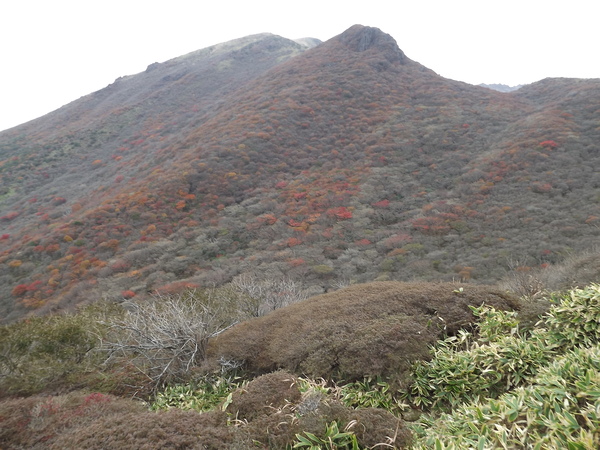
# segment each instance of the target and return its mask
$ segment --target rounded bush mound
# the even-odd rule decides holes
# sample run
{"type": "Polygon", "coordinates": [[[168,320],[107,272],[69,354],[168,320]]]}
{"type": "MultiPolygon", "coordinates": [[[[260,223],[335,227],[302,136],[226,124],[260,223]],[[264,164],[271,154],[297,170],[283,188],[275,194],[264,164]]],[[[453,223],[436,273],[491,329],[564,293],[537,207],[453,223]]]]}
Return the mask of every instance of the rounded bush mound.
{"type": "Polygon", "coordinates": [[[81,430],[93,428],[96,421],[115,417],[119,420],[124,416],[129,415],[133,417],[144,414],[146,410],[143,403],[100,393],[73,392],[65,395],[54,396],[42,395],[23,398],[13,398],[0,401],[0,442],[1,448],[19,448],[36,449],[59,448],[93,448],[86,445],[82,446],[71,444],[68,437],[65,441],[65,436],[78,436],[81,430]]]}
{"type": "Polygon", "coordinates": [[[351,428],[357,436],[360,442],[368,448],[376,448],[390,442],[403,448],[412,441],[412,434],[403,423],[386,410],[377,408],[366,408],[353,410],[348,419],[354,424],[351,428]]]}
{"type": "Polygon", "coordinates": [[[255,379],[242,388],[237,389],[232,395],[231,402],[227,407],[227,411],[240,420],[251,420],[260,415],[264,414],[266,410],[279,409],[292,402],[296,402],[300,399],[301,394],[297,384],[297,379],[292,375],[282,371],[264,375],[255,379]]]}
{"type": "Polygon", "coordinates": [[[247,385],[236,390],[229,401],[224,404],[226,412],[235,419],[236,431],[234,442],[237,445],[247,444],[247,448],[258,446],[265,448],[290,448],[300,442],[311,442],[314,448],[351,448],[344,445],[354,441],[361,448],[370,448],[383,445],[389,448],[404,448],[412,439],[412,434],[401,420],[386,410],[374,408],[355,409],[340,402],[336,390],[314,381],[295,377],[291,374],[283,371],[278,371],[273,373],[257,377],[247,385]],[[319,445],[330,444],[330,438],[336,446],[319,445]]]}
{"type": "Polygon", "coordinates": [[[266,316],[241,323],[228,330],[209,343],[207,360],[216,366],[219,361],[243,362],[246,369],[257,374],[268,373],[280,368],[314,377],[360,380],[367,376],[385,376],[402,386],[406,385],[406,377],[413,361],[430,358],[429,346],[444,335],[452,335],[462,328],[469,328],[475,319],[469,306],[489,305],[502,310],[519,308],[517,298],[487,286],[466,285],[462,286],[452,283],[422,283],[376,282],[353,286],[306,300],[275,311],[266,316]]]}

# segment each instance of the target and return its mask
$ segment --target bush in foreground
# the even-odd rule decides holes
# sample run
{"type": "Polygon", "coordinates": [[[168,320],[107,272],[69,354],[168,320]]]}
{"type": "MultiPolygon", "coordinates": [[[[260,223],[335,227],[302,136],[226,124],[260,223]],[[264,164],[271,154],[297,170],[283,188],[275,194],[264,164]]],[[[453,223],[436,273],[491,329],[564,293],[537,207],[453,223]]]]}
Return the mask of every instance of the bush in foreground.
{"type": "Polygon", "coordinates": [[[578,450],[586,450],[600,447],[600,364],[600,348],[596,345],[587,349],[576,348],[540,371],[527,386],[520,387],[495,399],[488,399],[461,405],[449,414],[443,414],[437,419],[423,422],[417,448],[443,448],[452,449],[475,448],[559,448],[578,450]]]}
{"type": "Polygon", "coordinates": [[[204,359],[208,341],[236,322],[236,317],[231,311],[232,306],[209,290],[189,291],[179,295],[157,296],[143,303],[132,302],[125,305],[127,312],[114,320],[106,323],[109,332],[103,341],[101,349],[108,354],[107,364],[112,365],[125,362],[134,365],[138,371],[147,377],[147,384],[156,389],[168,383],[184,381],[189,377],[189,372],[204,359]]]}
{"type": "Polygon", "coordinates": [[[109,318],[119,316],[121,311],[118,305],[102,302],[82,308],[77,314],[67,314],[28,318],[22,321],[0,327],[0,398],[4,395],[30,395],[44,391],[62,392],[76,389],[84,385],[103,386],[105,390],[111,391],[122,378],[117,376],[112,380],[110,375],[100,373],[99,368],[104,358],[97,351],[101,340],[108,330],[101,323],[109,318]]]}
{"type": "MultiPolygon", "coordinates": [[[[553,448],[586,449],[600,448],[600,285],[593,285],[551,297],[553,305],[534,328],[521,329],[519,312],[478,305],[472,298],[462,304],[459,297],[468,295],[469,286],[460,289],[453,285],[451,304],[441,304],[426,317],[433,323],[445,324],[450,335],[435,345],[431,354],[407,372],[412,380],[404,393],[386,377],[368,377],[346,383],[335,377],[318,382],[279,370],[242,383],[235,378],[220,376],[207,377],[186,386],[171,386],[156,398],[152,412],[142,403],[97,393],[74,392],[66,395],[6,399],[0,403],[0,441],[9,448],[282,448],[386,448],[484,448],[553,448]],[[419,408],[427,413],[408,426],[398,416],[414,419],[410,414],[419,408]],[[450,318],[467,317],[466,329],[455,329],[450,318]],[[409,411],[403,402],[413,402],[409,411]],[[182,411],[179,406],[190,407],[191,411],[182,411]]],[[[24,367],[26,351],[40,347],[54,350],[35,354],[43,359],[56,354],[68,362],[71,354],[79,356],[77,340],[59,339],[66,347],[49,342],[46,347],[40,345],[40,334],[30,342],[21,330],[3,334],[2,344],[25,341],[27,345],[12,347],[12,361],[21,361],[16,367],[24,367]]],[[[423,296],[413,298],[386,296],[387,303],[401,302],[405,310],[424,308],[425,313],[436,303],[423,296]]],[[[365,320],[372,311],[361,309],[358,299],[352,308],[365,320]]],[[[353,302],[341,300],[332,313],[353,302]]],[[[343,314],[337,319],[348,326],[352,325],[343,314]]],[[[62,330],[72,319],[63,315],[62,330]]],[[[347,347],[352,348],[352,337],[348,333],[347,347]]]]}
{"type": "Polygon", "coordinates": [[[431,415],[423,418],[420,425],[413,427],[418,437],[416,448],[554,448],[587,449],[600,448],[600,289],[600,285],[591,285],[583,289],[576,289],[553,298],[554,304],[535,329],[524,335],[520,334],[512,316],[483,308],[477,312],[484,317],[479,326],[481,339],[478,343],[468,333],[464,333],[462,343],[446,339],[434,351],[434,357],[430,362],[418,363],[415,368],[415,381],[411,388],[411,401],[431,408],[431,415]]]}
{"type": "Polygon", "coordinates": [[[518,301],[510,295],[485,286],[461,286],[450,283],[420,283],[376,282],[350,287],[309,299],[275,311],[266,316],[240,323],[220,335],[209,343],[207,358],[217,369],[219,360],[243,362],[243,368],[254,374],[268,373],[279,368],[316,378],[343,379],[350,381],[362,380],[364,376],[386,376],[393,385],[403,386],[407,384],[411,363],[420,359],[430,359],[429,346],[444,335],[457,333],[459,329],[472,326],[475,319],[469,306],[487,304],[503,309],[518,309],[518,301]]]}
{"type": "MultiPolygon", "coordinates": [[[[43,449],[50,448],[59,440],[65,442],[65,436],[70,434],[71,430],[78,430],[88,427],[101,418],[118,417],[128,414],[137,415],[144,414],[145,409],[142,403],[99,393],[90,393],[74,392],[65,395],[53,396],[33,396],[26,398],[6,399],[0,403],[0,440],[3,448],[20,448],[43,449]]],[[[53,448],[75,448],[74,443],[69,443],[65,446],[56,446],[53,448]]]]}

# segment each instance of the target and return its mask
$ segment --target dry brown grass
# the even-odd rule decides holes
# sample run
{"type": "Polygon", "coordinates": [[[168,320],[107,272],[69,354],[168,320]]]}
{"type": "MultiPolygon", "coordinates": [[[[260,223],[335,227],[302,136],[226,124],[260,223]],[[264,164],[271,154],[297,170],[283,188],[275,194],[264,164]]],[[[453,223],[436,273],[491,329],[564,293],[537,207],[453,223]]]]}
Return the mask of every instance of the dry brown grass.
{"type": "Polygon", "coordinates": [[[246,369],[256,374],[267,373],[282,368],[286,370],[316,378],[320,377],[353,380],[361,379],[365,376],[387,376],[403,385],[412,360],[429,358],[428,346],[445,334],[454,334],[461,328],[470,326],[474,320],[469,305],[487,304],[500,309],[515,309],[519,307],[516,298],[488,286],[464,285],[449,283],[421,283],[378,282],[352,286],[335,292],[322,295],[275,311],[269,315],[238,324],[209,343],[208,360],[214,367],[220,358],[244,362],[246,369]]]}
{"type": "Polygon", "coordinates": [[[301,394],[298,379],[292,374],[279,371],[259,377],[235,392],[225,412],[219,409],[203,413],[174,409],[158,412],[150,412],[142,402],[124,399],[104,394],[75,392],[59,396],[34,396],[26,398],[8,399],[0,402],[0,449],[168,449],[244,449],[260,447],[277,449],[292,445],[298,433],[309,432],[324,438],[326,427],[335,420],[341,429],[347,427],[356,434],[361,445],[374,445],[378,443],[392,443],[402,448],[412,437],[401,421],[386,411],[373,409],[355,410],[340,403],[331,395],[318,391],[301,394]]]}
{"type": "Polygon", "coordinates": [[[0,401],[0,449],[163,449],[167,448],[212,449],[228,448],[228,443],[233,442],[235,428],[227,426],[227,415],[219,410],[203,414],[192,411],[170,410],[158,413],[148,411],[143,403],[103,394],[74,392],[63,396],[38,396],[0,401]]]}
{"type": "Polygon", "coordinates": [[[549,310],[551,303],[547,298],[553,293],[562,292],[579,287],[584,287],[600,280],[600,249],[596,246],[585,251],[569,255],[559,263],[543,268],[535,268],[524,266],[517,262],[511,263],[512,271],[498,284],[499,288],[510,292],[521,299],[521,309],[519,314],[520,326],[522,330],[532,329],[543,314],[549,310]]]}
{"type": "Polygon", "coordinates": [[[381,444],[393,444],[402,448],[411,441],[412,437],[410,431],[405,427],[401,421],[386,410],[375,408],[367,408],[353,410],[349,416],[351,426],[350,429],[354,432],[361,443],[365,446],[369,448],[375,447],[379,444],[382,449],[386,446],[381,447],[381,444]]]}

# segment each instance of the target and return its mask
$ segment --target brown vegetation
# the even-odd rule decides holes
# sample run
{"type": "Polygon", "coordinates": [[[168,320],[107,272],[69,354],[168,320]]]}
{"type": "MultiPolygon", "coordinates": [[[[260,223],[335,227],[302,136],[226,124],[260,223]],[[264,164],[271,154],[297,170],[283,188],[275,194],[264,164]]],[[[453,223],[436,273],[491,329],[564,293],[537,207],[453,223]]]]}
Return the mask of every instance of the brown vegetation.
{"type": "Polygon", "coordinates": [[[215,412],[200,414],[194,411],[183,411],[174,409],[163,412],[142,412],[113,415],[100,418],[85,428],[74,429],[67,433],[63,433],[56,441],[54,448],[71,449],[79,449],[84,448],[98,450],[110,448],[119,449],[161,449],[168,448],[191,449],[207,449],[216,450],[227,448],[232,439],[233,429],[227,427],[227,416],[223,413],[215,412]]]}
{"type": "Polygon", "coordinates": [[[36,449],[59,448],[92,448],[87,446],[79,447],[72,442],[64,446],[56,444],[63,435],[77,436],[82,430],[94,428],[93,424],[98,420],[118,418],[129,415],[144,415],[145,409],[141,403],[104,394],[75,392],[66,395],[56,396],[33,396],[25,398],[6,399],[0,402],[0,442],[3,448],[25,448],[36,449]]]}
{"type": "Polygon", "coordinates": [[[232,413],[237,419],[248,421],[253,419],[258,416],[265,414],[265,409],[269,409],[274,410],[283,408],[286,404],[298,402],[301,396],[297,383],[296,377],[288,373],[279,371],[273,373],[264,375],[257,378],[252,381],[245,387],[234,392],[231,403],[227,408],[228,412],[232,413]]]}
{"type": "Polygon", "coordinates": [[[323,436],[327,426],[335,421],[341,429],[347,428],[356,434],[360,444],[364,446],[373,446],[377,444],[395,445],[400,449],[410,442],[411,434],[400,420],[387,411],[371,408],[356,410],[343,405],[334,398],[325,394],[317,388],[311,387],[301,395],[298,380],[294,375],[281,371],[257,377],[246,387],[234,392],[232,403],[227,408],[227,412],[234,412],[240,421],[238,425],[239,441],[244,442],[259,442],[267,448],[285,448],[293,442],[296,434],[303,432],[313,433],[317,436],[323,436]]]}
{"type": "Polygon", "coordinates": [[[276,311],[266,316],[241,323],[220,335],[209,344],[207,355],[213,365],[218,364],[218,360],[232,360],[243,362],[246,369],[255,373],[267,373],[280,368],[297,373],[317,377],[357,380],[367,376],[384,375],[401,384],[406,383],[406,375],[411,363],[418,359],[427,359],[430,345],[445,334],[453,335],[461,328],[468,327],[475,320],[468,306],[478,306],[484,303],[500,309],[516,309],[518,305],[516,298],[490,287],[449,283],[431,283],[376,282],[348,287],[332,293],[321,295],[276,311]]]}
{"type": "Polygon", "coordinates": [[[6,399],[0,402],[0,441],[4,448],[57,449],[154,449],[175,448],[198,449],[252,449],[257,442],[268,448],[285,448],[294,442],[297,433],[308,432],[324,437],[327,425],[335,421],[342,428],[348,426],[356,435],[361,445],[371,446],[382,442],[402,447],[411,441],[411,435],[399,419],[386,411],[373,409],[354,410],[319,392],[310,389],[302,396],[296,377],[289,373],[277,372],[256,378],[245,387],[234,392],[225,412],[218,409],[203,413],[175,409],[159,412],[149,412],[140,401],[123,399],[104,394],[75,392],[61,396],[34,396],[23,399],[6,399]]]}

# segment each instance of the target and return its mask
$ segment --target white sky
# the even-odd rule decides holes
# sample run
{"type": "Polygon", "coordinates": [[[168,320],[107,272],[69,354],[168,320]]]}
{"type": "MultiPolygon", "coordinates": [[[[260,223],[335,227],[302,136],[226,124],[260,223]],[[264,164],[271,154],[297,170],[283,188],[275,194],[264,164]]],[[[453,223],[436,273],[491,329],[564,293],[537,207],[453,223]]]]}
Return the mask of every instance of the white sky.
{"type": "Polygon", "coordinates": [[[525,84],[549,77],[600,78],[598,8],[594,0],[505,0],[501,1],[471,0],[303,0],[292,2],[277,0],[0,0],[0,130],[34,119],[78,98],[105,87],[120,76],[138,73],[154,62],[161,62],[211,45],[256,33],[269,32],[288,38],[315,37],[325,41],[357,23],[376,27],[393,36],[407,56],[445,77],[474,84],[484,83],[525,84]]]}

